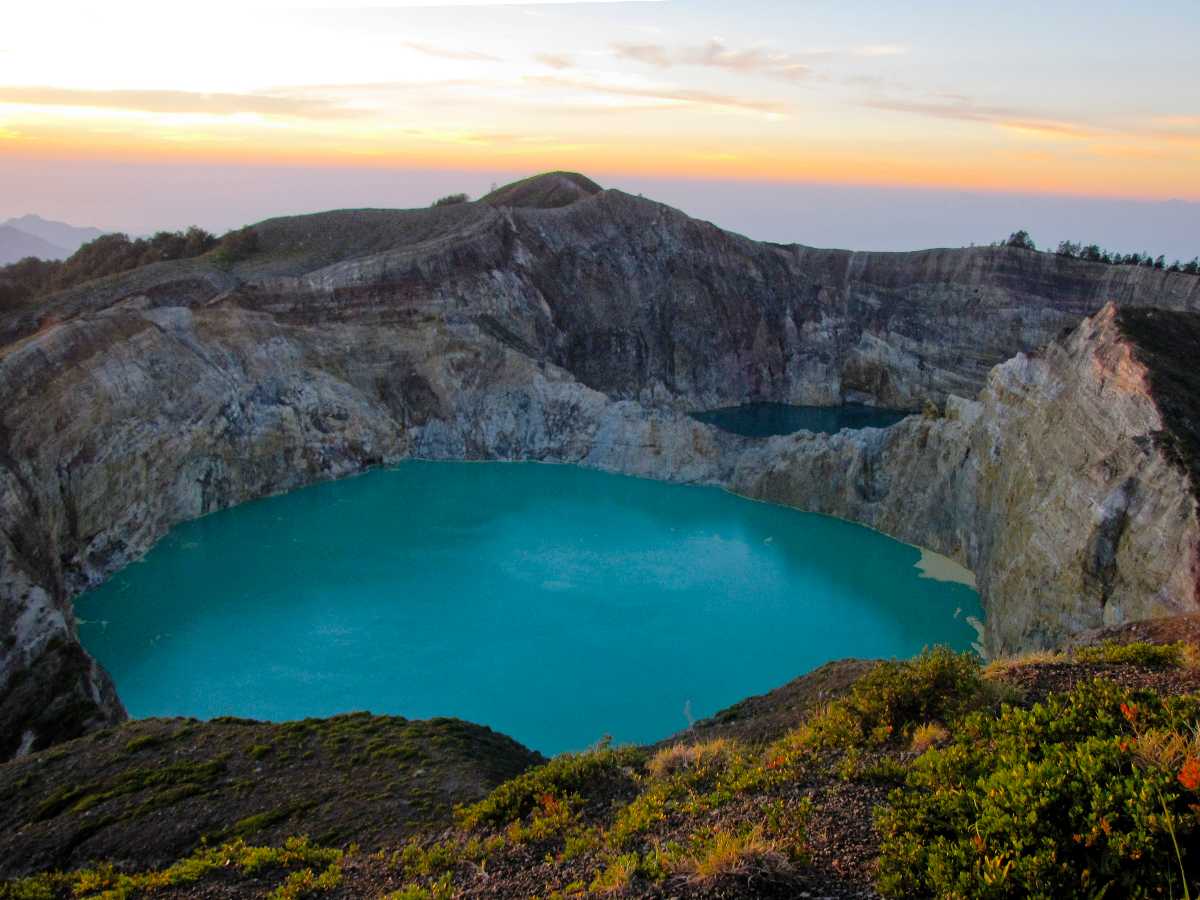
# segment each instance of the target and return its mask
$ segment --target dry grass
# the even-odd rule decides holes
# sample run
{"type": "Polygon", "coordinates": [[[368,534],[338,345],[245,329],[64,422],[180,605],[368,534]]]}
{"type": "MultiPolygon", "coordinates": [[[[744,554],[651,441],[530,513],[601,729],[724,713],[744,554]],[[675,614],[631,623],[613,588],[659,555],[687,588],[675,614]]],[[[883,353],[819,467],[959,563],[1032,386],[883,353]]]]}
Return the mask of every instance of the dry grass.
{"type": "Polygon", "coordinates": [[[1060,663],[1066,661],[1066,656],[1060,652],[1045,650],[1037,650],[1011,656],[1001,657],[988,662],[982,669],[982,673],[985,678],[994,678],[999,677],[1015,668],[1060,663]]]}
{"type": "Polygon", "coordinates": [[[1133,746],[1134,755],[1144,766],[1160,769],[1174,774],[1181,770],[1187,760],[1200,758],[1200,729],[1188,732],[1181,732],[1162,729],[1153,729],[1138,733],[1133,746]]]}
{"type": "Polygon", "coordinates": [[[919,726],[914,730],[911,741],[911,751],[922,753],[931,748],[940,745],[949,739],[950,735],[949,731],[939,723],[931,722],[919,726]]]}
{"type": "Polygon", "coordinates": [[[736,753],[736,746],[727,738],[717,738],[710,741],[692,744],[676,744],[658,751],[647,763],[647,770],[654,779],[668,778],[683,771],[705,767],[717,762],[723,762],[736,753]]]}
{"type": "Polygon", "coordinates": [[[675,867],[675,873],[690,885],[702,885],[727,880],[736,880],[744,883],[763,882],[780,882],[788,880],[795,875],[795,866],[777,844],[764,836],[762,827],[758,826],[745,834],[739,835],[724,830],[716,832],[701,850],[680,860],[675,867]]]}
{"type": "Polygon", "coordinates": [[[615,859],[593,880],[588,889],[590,893],[604,895],[615,895],[627,892],[637,872],[639,864],[639,857],[637,853],[630,853],[619,856],[615,859]]]}
{"type": "Polygon", "coordinates": [[[1190,670],[1200,669],[1200,645],[1187,642],[1181,642],[1180,647],[1180,665],[1184,668],[1190,670]]]}

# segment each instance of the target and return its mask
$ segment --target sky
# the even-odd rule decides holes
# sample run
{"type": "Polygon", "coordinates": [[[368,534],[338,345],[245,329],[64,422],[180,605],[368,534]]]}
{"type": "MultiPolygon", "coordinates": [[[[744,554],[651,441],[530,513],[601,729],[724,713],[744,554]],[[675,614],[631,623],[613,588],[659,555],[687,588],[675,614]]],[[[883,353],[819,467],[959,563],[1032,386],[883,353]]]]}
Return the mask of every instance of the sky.
{"type": "Polygon", "coordinates": [[[554,168],[581,171],[607,185],[645,194],[758,238],[878,250],[984,242],[1025,226],[1044,244],[1068,237],[1189,258],[1200,250],[1200,27],[1193,0],[1007,3],[654,0],[538,3],[400,2],[297,8],[270,0],[86,4],[49,1],[6,9],[0,39],[0,218],[27,212],[136,233],[194,223],[219,230],[272,215],[348,206],[417,206],[457,189],[478,196],[493,184],[554,168]]]}

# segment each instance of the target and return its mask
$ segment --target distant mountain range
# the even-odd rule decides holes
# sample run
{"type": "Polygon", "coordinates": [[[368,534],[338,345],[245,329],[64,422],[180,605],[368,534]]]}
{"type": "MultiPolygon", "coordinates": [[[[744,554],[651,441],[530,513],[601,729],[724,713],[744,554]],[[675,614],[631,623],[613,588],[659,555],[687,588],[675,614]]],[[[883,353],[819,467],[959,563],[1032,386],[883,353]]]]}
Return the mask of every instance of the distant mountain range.
{"type": "Polygon", "coordinates": [[[30,256],[46,259],[63,259],[74,253],[81,245],[106,233],[100,229],[89,227],[82,227],[44,219],[36,215],[29,214],[12,218],[0,224],[0,265],[5,265],[30,256]]]}

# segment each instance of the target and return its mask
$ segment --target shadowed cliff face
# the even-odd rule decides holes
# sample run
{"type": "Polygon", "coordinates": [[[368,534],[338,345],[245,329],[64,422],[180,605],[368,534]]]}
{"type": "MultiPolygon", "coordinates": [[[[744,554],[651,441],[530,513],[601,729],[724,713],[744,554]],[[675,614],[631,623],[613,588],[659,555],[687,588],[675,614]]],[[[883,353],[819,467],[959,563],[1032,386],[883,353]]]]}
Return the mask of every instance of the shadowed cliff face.
{"type": "MultiPolygon", "coordinates": [[[[76,644],[70,598],[145,552],[172,524],[237,502],[410,457],[559,460],[658,478],[728,484],[757,496],[847,516],[952,555],[977,569],[997,647],[1027,646],[1096,622],[1093,610],[1071,611],[1061,593],[1081,590],[1128,617],[1154,613],[1132,593],[1153,587],[1159,569],[1121,551],[1139,529],[1138,508],[1186,483],[1178,467],[1147,481],[1136,454],[1099,465],[1106,493],[1091,519],[1063,518],[1066,538],[1024,556],[1000,539],[1038,509],[1048,473],[1074,485],[1073,450],[1108,438],[1072,396],[1095,385],[1054,356],[1020,357],[987,378],[992,365],[1046,342],[1109,300],[1182,309],[1200,308],[1200,278],[1151,270],[1110,267],[1001,247],[874,255],[755,243],[663,206],[559,174],[503,189],[486,202],[412,211],[362,210],[274,220],[259,225],[261,253],[226,272],[204,258],[145,267],[0,315],[0,638],[0,757],[123,716],[110,684],[76,644]],[[953,401],[960,418],[933,423],[913,418],[888,431],[753,443],[688,419],[681,410],[763,400],[815,403],[861,400],[903,409],[986,386],[981,407],[953,401]],[[1069,568],[1078,578],[1016,577],[1022,566],[1035,573],[1069,568]],[[1043,612],[1024,622],[1030,598],[1043,612]]],[[[1111,397],[1118,420],[1150,428],[1154,405],[1139,388],[1111,397]]]]}

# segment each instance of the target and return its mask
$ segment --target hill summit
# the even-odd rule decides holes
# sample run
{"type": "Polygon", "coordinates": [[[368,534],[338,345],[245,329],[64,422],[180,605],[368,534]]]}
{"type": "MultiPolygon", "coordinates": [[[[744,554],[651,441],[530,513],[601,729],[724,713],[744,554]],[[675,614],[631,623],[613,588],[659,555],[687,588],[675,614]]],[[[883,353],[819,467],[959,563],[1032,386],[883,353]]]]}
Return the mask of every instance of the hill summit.
{"type": "Polygon", "coordinates": [[[502,187],[481,198],[482,202],[494,207],[549,208],[565,207],[602,192],[602,187],[582,174],[558,171],[534,176],[502,187]]]}

